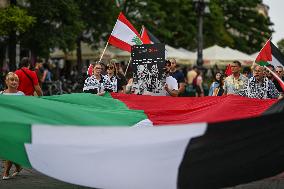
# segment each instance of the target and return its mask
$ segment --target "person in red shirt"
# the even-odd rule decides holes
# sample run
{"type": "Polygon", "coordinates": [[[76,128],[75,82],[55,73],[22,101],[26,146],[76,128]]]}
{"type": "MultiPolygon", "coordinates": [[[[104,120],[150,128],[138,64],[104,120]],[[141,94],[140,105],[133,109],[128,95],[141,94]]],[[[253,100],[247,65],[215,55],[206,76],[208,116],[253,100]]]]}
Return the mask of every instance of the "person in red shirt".
{"type": "Polygon", "coordinates": [[[30,60],[26,57],[24,57],[21,61],[19,66],[20,68],[14,72],[17,74],[19,78],[19,85],[18,90],[22,91],[27,96],[33,96],[35,91],[38,96],[42,96],[42,94],[43,94],[40,86],[39,85],[38,79],[36,73],[33,71],[29,70],[30,64],[30,60]]]}

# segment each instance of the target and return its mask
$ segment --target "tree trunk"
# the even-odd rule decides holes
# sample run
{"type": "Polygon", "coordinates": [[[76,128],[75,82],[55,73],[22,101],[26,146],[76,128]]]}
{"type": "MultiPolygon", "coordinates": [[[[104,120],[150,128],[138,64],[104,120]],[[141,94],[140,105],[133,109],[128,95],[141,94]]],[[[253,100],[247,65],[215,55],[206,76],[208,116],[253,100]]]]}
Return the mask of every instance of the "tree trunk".
{"type": "MultiPolygon", "coordinates": [[[[11,71],[15,71],[16,69],[16,42],[17,44],[16,35],[16,31],[14,31],[9,35],[8,46],[8,50],[9,66],[9,70],[11,71]]],[[[15,6],[17,4],[17,0],[10,0],[10,4],[11,6],[15,6]]]]}
{"type": "Polygon", "coordinates": [[[16,36],[16,32],[14,32],[9,35],[8,46],[8,50],[9,66],[9,70],[11,71],[15,71],[16,69],[16,41],[17,43],[16,36]]]}
{"type": "Polygon", "coordinates": [[[3,67],[5,59],[6,47],[7,46],[3,43],[4,44],[0,44],[0,73],[4,72],[3,71],[3,67]]]}
{"type": "Polygon", "coordinates": [[[83,69],[82,60],[82,56],[81,41],[81,37],[78,37],[76,42],[77,44],[77,48],[76,50],[77,54],[76,52],[77,56],[77,69],[79,70],[77,70],[79,75],[83,74],[82,73],[82,67],[83,69]]]}

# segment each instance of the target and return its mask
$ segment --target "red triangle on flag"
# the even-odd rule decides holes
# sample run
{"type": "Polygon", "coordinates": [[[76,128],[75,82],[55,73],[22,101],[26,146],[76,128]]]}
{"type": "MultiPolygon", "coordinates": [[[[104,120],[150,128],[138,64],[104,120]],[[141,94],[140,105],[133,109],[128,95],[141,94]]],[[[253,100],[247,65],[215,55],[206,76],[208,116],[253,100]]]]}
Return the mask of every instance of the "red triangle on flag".
{"type": "Polygon", "coordinates": [[[145,44],[151,44],[151,41],[148,35],[146,28],[143,26],[142,25],[141,39],[144,45],[145,44]]]}
{"type": "Polygon", "coordinates": [[[259,53],[255,61],[255,62],[266,61],[264,62],[268,61],[272,61],[272,54],[270,41],[269,39],[259,53]]]}

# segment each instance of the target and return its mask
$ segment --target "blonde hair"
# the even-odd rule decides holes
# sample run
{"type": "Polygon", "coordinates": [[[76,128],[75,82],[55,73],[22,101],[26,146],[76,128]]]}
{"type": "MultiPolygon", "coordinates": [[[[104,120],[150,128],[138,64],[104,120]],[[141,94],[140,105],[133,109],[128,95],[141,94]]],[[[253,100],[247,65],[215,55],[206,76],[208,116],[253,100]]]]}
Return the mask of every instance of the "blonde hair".
{"type": "Polygon", "coordinates": [[[5,79],[6,79],[6,81],[10,79],[11,78],[16,78],[19,82],[19,77],[17,76],[18,75],[13,72],[8,72],[5,79]]]}

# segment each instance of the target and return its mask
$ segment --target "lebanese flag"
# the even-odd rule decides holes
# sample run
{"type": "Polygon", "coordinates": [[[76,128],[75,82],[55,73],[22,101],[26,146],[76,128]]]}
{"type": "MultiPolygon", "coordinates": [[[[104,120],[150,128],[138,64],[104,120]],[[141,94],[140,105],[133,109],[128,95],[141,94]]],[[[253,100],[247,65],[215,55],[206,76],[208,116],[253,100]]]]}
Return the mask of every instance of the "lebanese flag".
{"type": "Polygon", "coordinates": [[[131,52],[131,46],[135,45],[139,45],[143,44],[139,34],[133,26],[127,19],[123,14],[122,11],[119,15],[119,16],[111,34],[108,40],[109,43],[114,46],[121,49],[126,51],[131,52]]]}
{"type": "Polygon", "coordinates": [[[272,110],[280,101],[269,99],[265,100],[248,98],[232,95],[217,97],[183,98],[131,95],[113,93],[100,96],[89,94],[72,94],[40,97],[0,95],[0,157],[37,170],[42,173],[60,180],[78,185],[99,188],[119,189],[132,188],[170,188],[199,188],[210,189],[227,187],[262,179],[275,175],[284,171],[283,155],[284,143],[283,137],[284,127],[283,113],[276,113],[272,110]],[[266,116],[262,114],[270,110],[266,116]]]}
{"type": "MultiPolygon", "coordinates": [[[[262,66],[266,66],[270,64],[274,66],[275,67],[280,66],[284,67],[284,56],[278,48],[272,43],[270,39],[269,39],[259,53],[255,61],[257,63],[262,66]]],[[[280,78],[271,70],[267,68],[265,69],[268,69],[270,72],[278,82],[280,85],[283,91],[284,91],[284,83],[281,78],[280,78]]]]}

